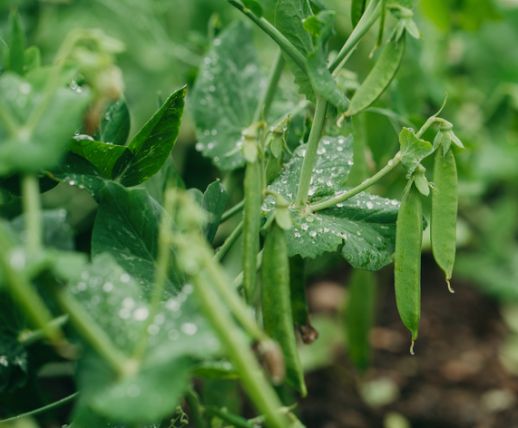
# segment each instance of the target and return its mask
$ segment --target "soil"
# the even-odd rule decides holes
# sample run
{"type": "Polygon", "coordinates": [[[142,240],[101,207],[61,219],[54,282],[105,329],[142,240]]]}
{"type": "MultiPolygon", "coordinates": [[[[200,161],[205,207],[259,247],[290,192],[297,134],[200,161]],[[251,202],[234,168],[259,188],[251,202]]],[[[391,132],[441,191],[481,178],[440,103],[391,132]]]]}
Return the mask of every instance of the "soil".
{"type": "MultiPolygon", "coordinates": [[[[454,296],[448,292],[441,273],[437,271],[430,259],[423,262],[422,313],[420,337],[416,344],[414,357],[409,354],[409,335],[399,321],[395,306],[390,271],[381,272],[376,323],[371,336],[373,359],[371,367],[363,374],[358,374],[348,361],[343,348],[337,350],[335,363],[329,367],[308,374],[307,379],[310,396],[300,404],[301,418],[309,428],[393,428],[518,428],[518,377],[507,372],[499,359],[499,351],[508,331],[499,313],[499,305],[467,284],[456,281],[454,296]],[[361,386],[378,379],[388,380],[396,388],[392,402],[377,407],[367,405],[360,392],[361,386]],[[403,416],[408,423],[395,421],[387,422],[386,415],[394,412],[403,416]]],[[[326,289],[328,294],[331,287],[328,280],[324,285],[321,281],[312,285],[310,299],[318,310],[333,308],[326,307],[326,299],[319,299],[319,288],[326,289]]]]}

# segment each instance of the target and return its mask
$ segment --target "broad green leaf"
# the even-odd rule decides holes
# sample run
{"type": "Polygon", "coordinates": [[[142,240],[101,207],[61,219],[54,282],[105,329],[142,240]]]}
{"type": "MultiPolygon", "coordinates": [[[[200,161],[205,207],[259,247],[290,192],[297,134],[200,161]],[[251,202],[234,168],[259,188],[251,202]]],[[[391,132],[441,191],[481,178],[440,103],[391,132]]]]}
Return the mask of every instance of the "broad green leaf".
{"type": "Polygon", "coordinates": [[[109,105],[104,114],[104,116],[101,122],[100,131],[100,139],[104,142],[119,145],[125,145],[130,131],[130,114],[125,100],[121,99],[109,105]]]}
{"type": "Polygon", "coordinates": [[[61,181],[71,186],[76,186],[80,189],[86,189],[92,196],[97,196],[102,189],[104,188],[106,181],[104,177],[100,175],[99,171],[89,162],[85,159],[72,153],[69,153],[57,168],[52,171],[50,175],[53,179],[61,181]]]}
{"type": "Polygon", "coordinates": [[[432,153],[433,147],[431,143],[416,136],[414,131],[409,128],[403,128],[400,133],[399,137],[401,157],[401,161],[407,170],[407,177],[411,176],[421,161],[430,154],[432,153]]]}
{"type": "Polygon", "coordinates": [[[354,28],[356,26],[364,12],[366,5],[366,0],[352,0],[351,3],[351,20],[354,28]]]}
{"type": "Polygon", "coordinates": [[[209,185],[203,194],[202,205],[205,210],[209,215],[205,231],[206,237],[209,242],[213,241],[217,231],[222,215],[225,210],[228,200],[228,195],[225,189],[219,180],[217,180],[209,185]]]}
{"type": "Polygon", "coordinates": [[[95,258],[93,264],[81,274],[80,280],[71,287],[71,292],[85,309],[114,342],[118,349],[130,356],[140,341],[142,330],[145,326],[150,334],[142,365],[136,374],[121,379],[96,355],[90,352],[80,361],[78,373],[82,396],[81,406],[86,406],[100,415],[117,422],[155,422],[172,412],[186,389],[191,371],[197,359],[210,358],[219,353],[219,345],[206,321],[200,315],[190,286],[185,286],[176,296],[163,301],[154,319],[148,324],[150,308],[137,281],[117,265],[110,255],[104,254],[95,258]]]}
{"type": "Polygon", "coordinates": [[[116,171],[116,166],[119,162],[123,162],[127,163],[132,155],[127,147],[93,140],[84,136],[76,136],[72,141],[70,149],[71,152],[85,159],[93,165],[101,176],[108,179],[113,178],[116,171]]]}
{"type": "MultiPolygon", "coordinates": [[[[394,249],[395,223],[397,215],[398,202],[363,192],[331,208],[308,214],[291,208],[293,227],[286,232],[290,255],[300,255],[304,257],[315,257],[327,252],[334,252],[340,249],[343,256],[354,268],[377,270],[391,262],[392,254],[394,249]]],[[[316,201],[318,197],[338,194],[344,190],[344,185],[352,165],[352,137],[324,137],[319,149],[319,156],[315,167],[310,189],[310,201],[316,201]]],[[[290,201],[294,201],[299,176],[306,148],[303,144],[298,148],[280,176],[270,187],[271,190],[280,194],[290,201]]],[[[271,203],[271,199],[266,205],[267,210],[271,203]]]]}
{"type": "MultiPolygon", "coordinates": [[[[115,183],[107,183],[99,195],[99,207],[93,230],[92,241],[92,252],[94,256],[106,252],[112,254],[116,261],[147,290],[153,282],[158,248],[158,235],[160,218],[163,213],[162,207],[143,189],[127,189],[115,183]]],[[[170,294],[180,285],[180,279],[171,265],[167,286],[170,294]]]]}
{"type": "Polygon", "coordinates": [[[241,131],[253,123],[255,111],[259,101],[262,87],[262,79],[250,28],[241,22],[237,22],[228,28],[215,40],[211,49],[205,57],[193,90],[190,102],[196,126],[198,141],[195,148],[211,159],[220,169],[229,170],[242,166],[244,161],[241,151],[241,131]]]}
{"type": "Polygon", "coordinates": [[[178,134],[183,111],[186,91],[185,87],[171,94],[160,108],[149,120],[131,141],[127,146],[133,156],[129,161],[121,175],[120,180],[125,186],[133,186],[142,183],[158,172],[168,157],[176,141],[178,134]]]}
{"type": "Polygon", "coordinates": [[[4,120],[0,122],[0,175],[7,175],[17,172],[34,173],[44,169],[50,169],[56,166],[63,157],[73,135],[81,125],[82,115],[89,99],[88,94],[84,91],[79,92],[66,88],[59,88],[53,93],[41,114],[37,111],[43,98],[43,91],[30,82],[10,73],[6,73],[0,77],[0,105],[4,112],[3,116],[4,120]],[[31,119],[30,125],[26,122],[31,119]]]}

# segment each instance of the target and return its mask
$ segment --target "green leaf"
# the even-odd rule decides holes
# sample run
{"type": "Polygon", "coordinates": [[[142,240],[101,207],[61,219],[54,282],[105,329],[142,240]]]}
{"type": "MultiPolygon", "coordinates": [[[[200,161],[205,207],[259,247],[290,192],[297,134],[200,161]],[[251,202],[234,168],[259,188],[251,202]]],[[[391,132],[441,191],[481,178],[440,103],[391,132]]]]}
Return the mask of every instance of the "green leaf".
{"type": "Polygon", "coordinates": [[[403,128],[400,133],[399,137],[401,157],[401,161],[407,170],[407,176],[410,177],[423,159],[433,152],[433,147],[431,143],[425,140],[418,138],[413,130],[409,128],[403,128]]]}
{"type": "Polygon", "coordinates": [[[175,144],[178,134],[184,106],[184,100],[186,92],[185,87],[171,94],[160,108],[149,120],[131,141],[127,146],[133,156],[129,161],[120,177],[120,182],[126,186],[133,186],[142,183],[158,172],[166,160],[175,144]]]}
{"type": "Polygon", "coordinates": [[[84,136],[76,136],[72,141],[70,149],[71,152],[85,159],[93,165],[102,177],[109,179],[114,178],[114,174],[116,169],[116,165],[120,162],[128,162],[131,156],[131,153],[127,147],[93,140],[84,136]]]}
{"type": "Polygon", "coordinates": [[[365,10],[366,4],[366,0],[352,0],[351,5],[351,20],[354,28],[358,23],[365,10]]]}
{"type": "Polygon", "coordinates": [[[209,215],[205,231],[206,237],[209,242],[213,241],[220,223],[221,217],[225,210],[228,200],[228,195],[225,189],[219,180],[218,180],[210,184],[203,195],[202,206],[209,215]]]}
{"type": "Polygon", "coordinates": [[[106,110],[100,126],[100,139],[105,142],[117,145],[125,145],[130,131],[130,114],[125,100],[121,99],[110,104],[106,110]]]}
{"type": "MultiPolygon", "coordinates": [[[[127,189],[115,183],[107,183],[99,195],[99,207],[94,226],[92,238],[92,252],[94,256],[106,252],[112,254],[116,261],[130,274],[139,281],[141,286],[148,290],[153,281],[158,248],[158,231],[163,208],[143,189],[127,189]]],[[[170,293],[179,288],[180,278],[175,272],[175,267],[171,267],[168,278],[167,287],[170,293]]]]}
{"type": "Polygon", "coordinates": [[[259,1],[257,0],[242,0],[242,1],[246,8],[250,9],[256,16],[261,17],[263,13],[263,9],[259,1]]]}
{"type": "Polygon", "coordinates": [[[91,195],[96,196],[105,186],[106,180],[90,162],[83,158],[74,154],[69,153],[57,168],[51,172],[50,176],[55,179],[63,182],[71,186],[76,186],[80,189],[86,189],[91,195]]]}
{"type": "Polygon", "coordinates": [[[100,415],[117,422],[138,423],[155,422],[172,412],[186,389],[196,359],[209,358],[219,353],[219,345],[206,321],[201,317],[190,286],[185,286],[182,291],[162,303],[155,318],[147,325],[147,320],[150,315],[150,308],[137,281],[117,265],[111,256],[105,254],[95,258],[93,264],[81,274],[80,280],[71,287],[71,291],[85,309],[114,342],[117,347],[129,356],[141,338],[142,328],[147,327],[149,334],[148,346],[141,366],[135,375],[120,378],[96,355],[90,352],[79,362],[78,374],[81,391],[81,409],[90,408],[100,415]]]}
{"type": "MultiPolygon", "coordinates": [[[[327,252],[334,252],[340,249],[343,256],[354,268],[377,270],[391,262],[392,255],[394,248],[395,230],[398,202],[363,192],[332,208],[308,214],[295,208],[291,209],[293,226],[287,233],[288,245],[290,256],[299,254],[303,257],[315,257],[327,252]]],[[[312,202],[323,196],[336,194],[344,190],[344,184],[352,166],[352,136],[346,137],[324,137],[319,149],[319,156],[314,172],[309,193],[312,202]]],[[[273,191],[280,194],[290,201],[294,200],[306,146],[302,145],[297,149],[279,177],[269,188],[273,191]]],[[[273,199],[266,202],[266,209],[273,207],[273,199]]]]}
{"type": "Polygon", "coordinates": [[[253,122],[256,109],[260,98],[262,78],[250,28],[241,22],[236,22],[225,30],[214,42],[203,62],[191,96],[191,107],[196,125],[198,141],[195,148],[211,159],[220,169],[231,170],[242,166],[244,162],[241,150],[241,132],[253,122]]]}
{"type": "Polygon", "coordinates": [[[6,175],[18,172],[27,173],[34,173],[44,169],[50,169],[56,166],[63,157],[73,135],[81,125],[82,116],[89,99],[88,94],[84,91],[79,92],[66,88],[59,88],[52,94],[41,116],[32,116],[40,106],[43,96],[43,90],[31,82],[10,73],[6,73],[0,77],[0,107],[3,111],[2,117],[4,121],[0,121],[0,175],[6,175]],[[31,124],[25,123],[32,117],[37,117],[31,124]]]}

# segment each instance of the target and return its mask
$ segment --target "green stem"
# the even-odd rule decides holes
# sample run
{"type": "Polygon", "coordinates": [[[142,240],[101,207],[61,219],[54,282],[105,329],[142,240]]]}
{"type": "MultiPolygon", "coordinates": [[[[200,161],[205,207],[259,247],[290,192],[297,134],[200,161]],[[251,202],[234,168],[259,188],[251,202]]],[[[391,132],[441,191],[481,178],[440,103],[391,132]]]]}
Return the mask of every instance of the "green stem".
{"type": "Polygon", "coordinates": [[[307,201],[313,169],[317,159],[317,151],[322,131],[324,127],[327,108],[327,103],[320,95],[316,100],[315,112],[311,129],[308,139],[306,150],[301,170],[296,200],[296,204],[300,206],[304,205],[307,201]]]}
{"type": "Polygon", "coordinates": [[[210,406],[206,409],[209,413],[217,417],[231,425],[230,426],[238,428],[253,428],[257,426],[243,418],[237,415],[233,414],[229,412],[225,409],[221,409],[215,406],[210,406]]]}
{"type": "Polygon", "coordinates": [[[138,367],[133,360],[129,360],[120,350],[116,348],[105,332],[71,294],[62,288],[55,288],[54,290],[56,299],[62,308],[68,315],[72,324],[85,341],[108,363],[117,374],[124,377],[133,374],[138,367]]]}
{"type": "Polygon", "coordinates": [[[427,120],[415,135],[419,138],[421,138],[428,129],[432,126],[436,124],[441,124],[447,126],[451,126],[451,123],[441,118],[434,115],[434,116],[429,117],[427,120]]]}
{"type": "Polygon", "coordinates": [[[164,195],[164,209],[162,213],[158,239],[158,251],[153,289],[152,289],[149,308],[149,314],[142,328],[141,334],[134,351],[134,359],[141,360],[146,350],[149,338],[149,328],[158,313],[165,289],[167,283],[170,257],[170,245],[172,241],[172,218],[175,190],[174,188],[167,188],[164,195]]]}
{"type": "Polygon", "coordinates": [[[9,111],[5,108],[3,104],[0,104],[0,120],[4,125],[11,136],[16,136],[20,127],[20,126],[17,122],[13,117],[9,111]]]}
{"type": "MultiPolygon", "coordinates": [[[[46,332],[40,328],[36,330],[27,330],[21,331],[18,337],[18,341],[25,346],[27,346],[46,337],[46,332]]],[[[51,328],[59,328],[63,326],[67,323],[68,319],[68,315],[63,315],[56,318],[49,322],[48,325],[51,328]]]]}
{"type": "Polygon", "coordinates": [[[274,41],[278,44],[281,49],[303,70],[306,71],[306,61],[304,56],[281,32],[268,21],[262,17],[258,17],[251,11],[243,5],[238,0],[227,0],[232,6],[236,8],[255,23],[260,28],[274,41]]]}
{"type": "Polygon", "coordinates": [[[25,222],[25,230],[26,246],[27,252],[30,256],[34,256],[41,252],[42,246],[41,208],[40,203],[39,183],[37,177],[32,175],[25,175],[22,179],[22,198],[25,222]]]}
{"type": "MultiPolygon", "coordinates": [[[[219,299],[213,287],[211,275],[199,273],[193,276],[194,288],[202,308],[211,325],[218,336],[229,358],[240,375],[241,380],[245,389],[258,410],[265,415],[268,425],[273,428],[285,428],[289,426],[285,417],[279,411],[281,404],[250,349],[246,338],[232,320],[225,306],[219,299]]],[[[214,262],[209,253],[202,256],[204,265],[209,266],[214,262]]]]}
{"type": "Polygon", "coordinates": [[[52,324],[52,316],[45,304],[25,275],[24,272],[26,262],[25,255],[22,251],[13,249],[7,237],[9,233],[2,227],[0,230],[0,268],[4,275],[5,283],[13,298],[17,302],[36,328],[41,329],[45,336],[57,344],[61,341],[62,335],[59,327],[52,324]]]}
{"type": "Polygon", "coordinates": [[[242,210],[244,206],[244,200],[243,200],[238,203],[223,213],[222,217],[221,218],[221,223],[225,222],[226,221],[242,210]]]}
{"type": "Polygon", "coordinates": [[[0,424],[5,424],[15,422],[23,418],[26,418],[38,415],[62,406],[76,399],[79,394],[80,393],[76,392],[72,394],[61,399],[38,408],[3,420],[0,420],[0,424]]]}
{"type": "Polygon", "coordinates": [[[284,60],[283,55],[281,50],[277,54],[271,73],[269,76],[267,86],[259,103],[256,110],[255,115],[255,121],[261,120],[266,121],[270,108],[274,98],[275,94],[284,66],[284,60]]]}
{"type": "Polygon", "coordinates": [[[223,243],[217,250],[214,256],[215,260],[221,261],[225,256],[241,235],[243,231],[243,221],[241,221],[223,243]]]}
{"type": "Polygon", "coordinates": [[[186,392],[185,398],[190,409],[190,414],[192,421],[191,421],[196,428],[207,428],[206,421],[204,417],[204,409],[201,404],[198,396],[194,390],[191,389],[186,392]]]}
{"type": "Polygon", "coordinates": [[[381,2],[373,0],[369,4],[362,17],[354,29],[329,67],[329,69],[334,75],[345,65],[345,60],[349,55],[357,46],[359,42],[375,23],[381,12],[381,2]]]}
{"type": "Polygon", "coordinates": [[[309,208],[313,212],[330,208],[349,199],[365,190],[377,182],[397,167],[401,161],[401,156],[399,151],[384,167],[371,177],[365,180],[357,186],[347,191],[327,199],[312,204],[309,208]]]}

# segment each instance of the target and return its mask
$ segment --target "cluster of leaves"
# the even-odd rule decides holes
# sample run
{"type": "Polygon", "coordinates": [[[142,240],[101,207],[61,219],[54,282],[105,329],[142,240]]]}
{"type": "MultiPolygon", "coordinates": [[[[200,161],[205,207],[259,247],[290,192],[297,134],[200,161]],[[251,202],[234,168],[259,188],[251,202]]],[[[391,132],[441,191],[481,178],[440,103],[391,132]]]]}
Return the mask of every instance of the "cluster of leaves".
{"type": "MultiPolygon", "coordinates": [[[[283,311],[275,314],[290,331],[267,332],[280,342],[278,348],[257,323],[233,285],[258,277],[255,261],[261,264],[260,227],[268,239],[281,227],[271,248],[286,250],[282,279],[288,284],[288,255],[294,268],[305,259],[338,252],[355,269],[375,271],[393,262],[399,201],[371,194],[366,190],[402,163],[408,179],[427,197],[429,185],[421,162],[439,148],[445,151],[456,138],[449,128],[434,144],[420,138],[422,132],[404,128],[400,134],[400,150],[382,171],[357,185],[353,171],[364,166],[362,141],[352,131],[351,117],[370,107],[385,91],[398,70],[407,34],[418,36],[412,17],[412,1],[354,2],[354,30],[334,60],[328,44],[334,30],[334,13],[316,1],[277,0],[271,23],[263,14],[267,2],[228,0],[277,43],[281,51],[268,78],[263,75],[250,26],[238,20],[216,36],[202,62],[189,101],[197,132],[196,148],[227,176],[245,167],[243,224],[237,226],[214,256],[213,247],[219,226],[239,212],[240,204],[224,213],[231,197],[219,181],[211,183],[203,194],[194,188],[187,191],[169,158],[178,136],[185,102],[186,87],[173,92],[139,130],[130,137],[130,114],[122,93],[122,83],[113,59],[122,46],[99,31],[77,31],[68,36],[51,66],[41,65],[37,48],[26,46],[19,19],[13,13],[0,78],[0,213],[0,295],[2,306],[15,302],[12,312],[5,312],[0,327],[0,386],[6,394],[36,375],[31,358],[32,342],[44,337],[56,350],[55,360],[77,360],[78,396],[72,418],[72,427],[154,425],[170,421],[185,397],[191,418],[201,426],[219,426],[219,420],[248,426],[263,422],[272,427],[303,425],[276,395],[271,383],[284,383],[284,357],[288,373],[286,381],[304,395],[306,386],[296,360],[294,324],[303,332],[301,338],[313,341],[303,292],[286,291],[283,311]],[[253,422],[199,400],[193,388],[194,380],[238,377],[260,414],[253,422]],[[65,211],[41,209],[40,190],[69,191],[72,187],[75,195],[87,194],[96,216],[85,215],[88,229],[88,255],[76,248],[74,228],[68,227],[65,211]],[[348,101],[353,88],[343,81],[343,66],[362,38],[379,19],[381,52],[375,65],[348,101]],[[231,283],[220,261],[242,232],[245,236],[243,275],[231,283]],[[278,88],[285,62],[295,79],[298,92],[278,88]],[[253,340],[265,367],[262,371],[249,345],[253,340]],[[252,193],[246,186],[250,171],[257,173],[252,193]],[[247,210],[250,198],[257,202],[257,210],[247,210]],[[385,21],[394,32],[383,38],[385,21]]],[[[365,302],[366,311],[352,309],[349,324],[360,326],[349,332],[359,367],[365,365],[369,317],[372,312],[373,287],[357,287],[355,302],[365,302]]],[[[270,251],[267,265],[277,269],[270,251]]],[[[250,307],[256,304],[244,291],[250,307]]],[[[434,117],[428,126],[442,120],[434,117]]]]}

